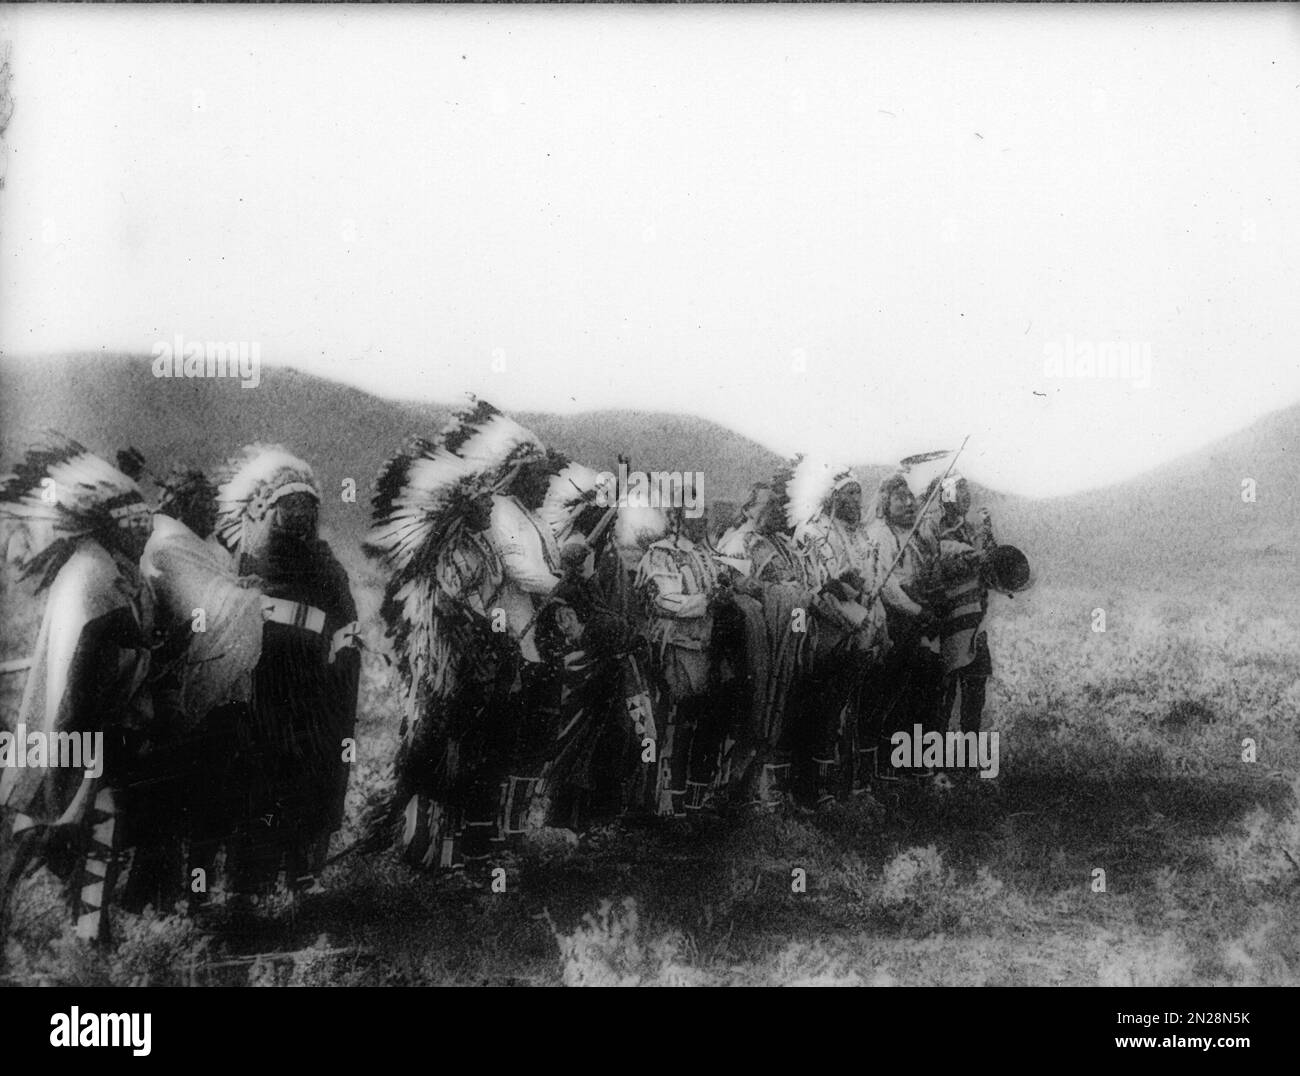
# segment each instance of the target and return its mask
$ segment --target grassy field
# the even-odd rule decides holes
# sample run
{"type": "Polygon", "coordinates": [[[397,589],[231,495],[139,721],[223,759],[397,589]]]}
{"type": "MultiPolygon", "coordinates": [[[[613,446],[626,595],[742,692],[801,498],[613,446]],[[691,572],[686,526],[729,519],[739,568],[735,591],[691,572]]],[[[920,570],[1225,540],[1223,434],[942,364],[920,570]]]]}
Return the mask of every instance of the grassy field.
{"type": "MultiPolygon", "coordinates": [[[[326,872],[327,892],[294,906],[286,899],[270,906],[251,933],[203,933],[177,914],[119,915],[122,943],[109,955],[76,946],[52,883],[40,876],[25,887],[7,953],[11,982],[218,984],[634,983],[639,984],[1296,984],[1300,968],[1300,614],[1287,599],[1295,586],[1268,567],[1237,587],[1183,583],[1180,590],[1076,589],[1047,581],[1013,601],[996,598],[990,626],[996,673],[990,687],[986,726],[1001,733],[1001,772],[993,781],[965,776],[948,789],[907,783],[825,814],[712,820],[686,827],[596,831],[576,842],[563,832],[545,832],[506,859],[506,893],[491,893],[488,883],[414,874],[387,855],[345,857],[326,872]],[[1106,609],[1106,632],[1093,632],[1093,609],[1106,609]],[[806,871],[806,892],[792,892],[793,869],[806,871]],[[1255,763],[1241,760],[1247,737],[1258,745],[1255,763]],[[1093,891],[1096,869],[1105,870],[1105,892],[1093,891]]],[[[361,742],[340,849],[352,839],[365,796],[381,781],[396,740],[397,717],[389,670],[373,651],[364,660],[361,742]]],[[[374,579],[357,563],[355,578],[376,642],[374,579]]],[[[12,633],[35,622],[26,608],[6,626],[7,655],[18,650],[12,633]]],[[[6,685],[6,720],[17,698],[6,685]]]]}

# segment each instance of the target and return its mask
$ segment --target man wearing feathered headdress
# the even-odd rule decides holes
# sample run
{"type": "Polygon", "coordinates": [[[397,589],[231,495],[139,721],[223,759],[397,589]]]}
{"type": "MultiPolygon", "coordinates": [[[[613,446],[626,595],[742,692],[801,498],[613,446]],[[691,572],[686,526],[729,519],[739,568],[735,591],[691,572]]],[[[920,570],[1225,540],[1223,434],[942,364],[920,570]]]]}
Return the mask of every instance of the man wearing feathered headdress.
{"type": "Polygon", "coordinates": [[[864,673],[888,645],[883,612],[873,599],[878,570],[878,557],[862,526],[861,487],[850,468],[805,457],[797,462],[791,479],[788,512],[796,543],[819,569],[819,585],[816,604],[816,633],[810,656],[801,722],[813,799],[819,807],[832,803],[843,778],[839,747],[846,710],[848,719],[857,721],[855,706],[864,673]]]}
{"type": "MultiPolygon", "coordinates": [[[[486,861],[492,844],[525,830],[531,809],[539,806],[543,774],[554,750],[563,702],[563,655],[576,646],[583,626],[573,603],[574,592],[561,593],[561,583],[581,579],[589,565],[585,549],[581,559],[562,560],[559,535],[541,515],[555,474],[569,462],[545,449],[530,431],[522,431],[493,472],[493,496],[487,539],[502,568],[502,581],[488,608],[491,616],[504,619],[505,634],[515,646],[510,655],[517,680],[505,705],[489,707],[482,729],[484,747],[481,774],[467,816],[464,852],[467,864],[486,861]]],[[[574,537],[571,528],[563,537],[574,537]]]]}
{"type": "Polygon", "coordinates": [[[356,612],[346,573],[317,531],[321,492],[311,466],[281,446],[255,444],[228,465],[217,493],[216,538],[235,559],[237,575],[257,577],[263,621],[261,655],[253,674],[248,707],[251,815],[238,838],[226,848],[231,889],[246,895],[273,885],[282,862],[293,891],[311,890],[324,863],[330,835],[341,825],[351,754],[347,743],[354,735],[359,671],[356,612]]]}
{"type": "MultiPolygon", "coordinates": [[[[558,466],[539,514],[551,525],[562,550],[563,580],[553,593],[558,613],[569,625],[561,686],[561,728],[546,764],[545,791],[551,822],[580,830],[596,819],[614,817],[628,808],[651,808],[653,771],[641,763],[647,740],[654,741],[658,735],[647,680],[648,664],[637,628],[644,617],[633,588],[633,574],[625,567],[627,552],[638,549],[636,534],[648,521],[646,514],[618,501],[615,476],[557,456],[558,466]]],[[[510,800],[516,799],[519,775],[511,774],[510,800]]]]}
{"type": "MultiPolygon", "coordinates": [[[[527,430],[484,401],[473,401],[434,440],[415,440],[381,470],[374,502],[374,522],[365,547],[392,571],[381,610],[396,652],[406,700],[394,806],[405,811],[404,845],[407,857],[426,866],[484,863],[511,824],[501,806],[522,758],[545,754],[558,710],[558,682],[552,647],[564,631],[553,595],[565,574],[554,529],[538,514],[560,462],[527,430]]],[[[521,806],[530,790],[522,788],[521,806]]]]}
{"type": "Polygon", "coordinates": [[[45,444],[32,448],[0,489],[0,518],[17,525],[26,533],[26,550],[19,564],[24,577],[37,577],[37,591],[47,591],[46,605],[21,704],[17,730],[28,733],[0,754],[0,804],[11,812],[16,854],[0,895],[0,918],[4,917],[18,873],[35,857],[68,881],[78,937],[106,941],[109,922],[104,910],[114,890],[122,835],[118,826],[120,790],[132,763],[131,746],[151,717],[146,680],[152,631],[152,601],[136,564],[150,532],[152,512],[134,480],[74,441],[52,434],[45,444]],[[86,769],[17,764],[16,752],[29,750],[27,740],[34,732],[49,752],[67,734],[100,736],[104,758],[82,760],[86,769]]]}

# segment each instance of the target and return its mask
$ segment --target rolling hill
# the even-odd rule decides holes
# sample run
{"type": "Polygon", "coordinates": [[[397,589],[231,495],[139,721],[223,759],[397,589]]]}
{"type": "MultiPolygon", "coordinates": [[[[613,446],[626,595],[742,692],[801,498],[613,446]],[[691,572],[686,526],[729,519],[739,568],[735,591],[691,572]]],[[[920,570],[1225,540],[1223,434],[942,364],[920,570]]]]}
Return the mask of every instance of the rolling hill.
{"type": "Polygon", "coordinates": [[[1160,589],[1163,580],[1198,578],[1213,586],[1243,585],[1275,591],[1285,583],[1293,594],[1300,581],[1295,535],[1300,519],[1300,404],[1268,414],[1245,429],[1124,483],[1059,498],[1006,500],[1002,514],[1025,549],[1052,549],[1062,575],[1136,579],[1160,589]],[[1246,480],[1253,482],[1254,501],[1244,498],[1246,480]]]}
{"type": "MultiPolygon", "coordinates": [[[[359,496],[355,506],[326,498],[325,525],[358,540],[364,528],[371,483],[383,461],[412,433],[431,433],[450,413],[451,405],[407,404],[380,399],[362,391],[290,369],[265,368],[260,386],[245,390],[234,380],[154,378],[145,357],[79,355],[46,359],[5,360],[0,366],[0,422],[6,462],[12,460],[35,434],[48,427],[68,434],[109,457],[130,443],[141,450],[152,473],[163,474],[175,463],[213,467],[246,443],[258,440],[284,443],[313,464],[325,489],[340,490],[344,478],[355,479],[359,496]]],[[[741,500],[754,476],[770,474],[782,461],[767,449],[713,422],[681,415],[614,411],[565,416],[527,412],[516,416],[548,443],[592,465],[614,467],[618,452],[628,452],[635,468],[705,470],[708,499],[741,500]]]]}
{"type": "MultiPolygon", "coordinates": [[[[448,416],[449,406],[400,403],[288,368],[264,367],[260,386],[244,390],[237,381],[154,378],[147,357],[83,354],[53,357],[0,359],[0,428],[7,463],[39,429],[54,427],[109,455],[129,443],[142,450],[153,473],[163,473],[175,462],[211,467],[251,440],[282,441],[313,463],[327,492],[352,477],[359,491],[355,505],[326,497],[324,524],[349,541],[359,540],[365,529],[371,483],[381,464],[410,433],[431,431],[448,416]]],[[[1181,578],[1249,569],[1267,573],[1297,570],[1292,535],[1300,514],[1300,406],[1293,406],[1184,458],[1115,486],[1060,498],[1025,498],[976,487],[977,502],[990,506],[1002,536],[1028,551],[1039,573],[1081,582],[1097,578],[1149,581],[1160,574],[1181,578]],[[1242,481],[1254,479],[1256,501],[1242,501],[1242,481]]],[[[710,420],[683,415],[605,410],[574,415],[521,412],[516,416],[548,443],[592,465],[612,468],[620,450],[640,469],[703,469],[709,501],[742,501],[751,480],[771,475],[782,459],[765,447],[710,420]]],[[[864,462],[858,469],[868,493],[891,466],[864,462]]],[[[447,386],[447,399],[456,399],[458,387],[447,386]]]]}

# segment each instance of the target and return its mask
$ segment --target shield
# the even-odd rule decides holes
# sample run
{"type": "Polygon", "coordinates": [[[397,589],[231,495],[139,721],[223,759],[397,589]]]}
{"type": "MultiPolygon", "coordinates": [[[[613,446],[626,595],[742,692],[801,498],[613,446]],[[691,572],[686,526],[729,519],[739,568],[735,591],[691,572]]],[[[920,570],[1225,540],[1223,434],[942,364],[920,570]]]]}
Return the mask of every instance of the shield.
{"type": "Polygon", "coordinates": [[[1032,584],[1032,574],[1027,557],[1016,547],[1009,545],[998,545],[992,549],[985,560],[984,569],[985,578],[990,588],[1005,593],[1016,593],[1026,589],[1032,584]]]}

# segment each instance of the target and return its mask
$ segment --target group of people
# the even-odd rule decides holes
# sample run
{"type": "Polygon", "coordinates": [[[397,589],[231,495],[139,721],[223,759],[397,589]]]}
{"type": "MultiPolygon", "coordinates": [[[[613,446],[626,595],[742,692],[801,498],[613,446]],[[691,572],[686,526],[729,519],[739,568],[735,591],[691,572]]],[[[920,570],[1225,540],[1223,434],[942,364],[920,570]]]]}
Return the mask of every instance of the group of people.
{"type": "Polygon", "coordinates": [[[26,872],[45,865],[63,879],[79,937],[97,942],[108,939],[110,900],[130,909],[204,906],[220,880],[231,906],[252,906],[278,886],[281,872],[293,892],[316,888],[331,836],[342,822],[359,675],[356,612],[345,572],[317,532],[321,492],[309,465],[279,446],[251,445],[213,481],[198,469],[177,469],[161,478],[154,498],[144,493],[144,459],[134,450],[119,452],[116,467],[72,440],[56,435],[30,450],[0,489],[7,558],[47,596],[15,726],[0,756],[0,806],[6,813],[0,917],[8,917],[14,888],[26,872]]]}
{"type": "MultiPolygon", "coordinates": [[[[736,518],[710,517],[683,505],[620,502],[606,475],[561,454],[486,402],[472,401],[431,438],[413,438],[378,474],[365,550],[387,577],[380,613],[403,711],[400,745],[388,784],[370,803],[362,847],[398,842],[406,862],[427,868],[484,868],[515,837],[543,826],[581,830],[602,819],[684,819],[722,810],[818,809],[901,776],[890,762],[890,735],[903,729],[979,731],[991,661],[983,624],[990,588],[1017,588],[1024,557],[995,541],[987,512],[971,519],[969,490],[948,452],[915,457],[881,483],[869,508],[852,470],[801,457],[754,487],[736,518]]],[[[196,469],[171,471],[147,497],[139,453],[119,452],[115,467],[70,439],[55,436],[30,451],[0,488],[7,557],[48,596],[17,719],[27,737],[100,736],[103,758],[95,772],[18,764],[0,750],[0,806],[6,813],[0,917],[22,875],[40,863],[64,878],[80,936],[105,939],[108,904],[203,907],[220,869],[227,902],[252,904],[283,881],[291,892],[313,891],[343,817],[355,731],[361,641],[347,575],[318,531],[321,491],[309,464],[280,446],[250,445],[213,479],[196,469]]]]}
{"type": "Polygon", "coordinates": [[[882,781],[933,776],[933,769],[896,768],[890,746],[894,732],[979,732],[991,660],[983,625],[990,589],[1016,590],[1028,580],[1020,551],[996,543],[987,511],[972,518],[970,491],[948,452],[912,457],[881,483],[869,512],[852,469],[802,457],[753,488],[737,519],[717,518],[678,505],[616,500],[605,476],[558,453],[487,403],[460,412],[436,438],[415,440],[381,472],[367,549],[389,573],[383,613],[404,690],[403,736],[392,793],[374,821],[398,833],[408,862],[447,868],[490,863],[499,848],[533,826],[583,827],[608,816],[684,819],[722,810],[820,809],[882,781]]]}

